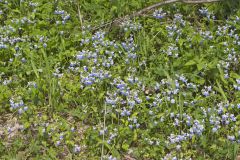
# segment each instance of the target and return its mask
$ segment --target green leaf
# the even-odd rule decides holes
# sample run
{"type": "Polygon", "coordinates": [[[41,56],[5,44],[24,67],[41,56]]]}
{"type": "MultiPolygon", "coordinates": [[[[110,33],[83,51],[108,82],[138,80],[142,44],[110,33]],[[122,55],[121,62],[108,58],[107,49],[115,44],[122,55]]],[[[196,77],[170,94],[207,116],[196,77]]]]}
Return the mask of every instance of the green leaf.
{"type": "Polygon", "coordinates": [[[187,64],[186,62],[184,66],[187,66],[196,65],[196,61],[192,60],[188,61],[187,64]]]}
{"type": "Polygon", "coordinates": [[[34,72],[38,79],[39,77],[39,75],[35,64],[33,60],[33,54],[31,54],[31,61],[30,59],[32,67],[34,72]]]}
{"type": "Polygon", "coordinates": [[[222,95],[225,101],[227,101],[227,98],[219,82],[218,83],[218,79],[216,82],[218,87],[215,86],[214,88],[222,95]]]}
{"type": "Polygon", "coordinates": [[[236,79],[240,79],[240,75],[236,73],[232,72],[230,74],[231,77],[236,79]]]}
{"type": "Polygon", "coordinates": [[[116,149],[112,148],[111,152],[113,156],[117,158],[118,159],[120,159],[121,155],[120,154],[116,149]]]}
{"type": "Polygon", "coordinates": [[[225,84],[227,84],[229,83],[225,80],[223,71],[222,70],[219,66],[218,69],[220,73],[220,77],[221,81],[225,84]]]}
{"type": "Polygon", "coordinates": [[[126,152],[129,148],[129,144],[125,143],[122,144],[122,150],[123,148],[126,152]]]}

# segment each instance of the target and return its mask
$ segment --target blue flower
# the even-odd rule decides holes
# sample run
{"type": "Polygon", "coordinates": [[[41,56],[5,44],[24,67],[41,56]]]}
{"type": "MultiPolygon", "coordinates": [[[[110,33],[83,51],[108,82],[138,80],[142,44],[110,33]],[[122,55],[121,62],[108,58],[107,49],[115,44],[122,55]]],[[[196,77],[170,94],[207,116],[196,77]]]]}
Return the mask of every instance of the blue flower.
{"type": "Polygon", "coordinates": [[[161,10],[163,9],[158,9],[160,10],[155,10],[153,14],[153,17],[159,19],[163,19],[166,15],[166,13],[161,10]]]}

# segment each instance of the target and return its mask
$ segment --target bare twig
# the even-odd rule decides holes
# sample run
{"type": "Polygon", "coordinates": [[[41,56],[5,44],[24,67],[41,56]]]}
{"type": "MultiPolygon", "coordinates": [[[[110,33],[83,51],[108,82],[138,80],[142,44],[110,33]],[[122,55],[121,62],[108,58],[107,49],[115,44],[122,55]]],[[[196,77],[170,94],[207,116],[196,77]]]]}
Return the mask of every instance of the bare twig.
{"type": "Polygon", "coordinates": [[[182,1],[184,3],[196,4],[199,3],[207,3],[218,2],[222,0],[180,0],[180,3],[182,1]]]}
{"type": "Polygon", "coordinates": [[[218,2],[222,0],[166,0],[161,2],[160,2],[148,7],[141,10],[137,12],[136,12],[129,16],[132,17],[142,15],[142,13],[144,13],[148,11],[156,8],[160,6],[173,3],[178,2],[189,4],[193,4],[206,3],[218,2]]]}
{"type": "Polygon", "coordinates": [[[129,16],[129,17],[133,17],[141,15],[147,11],[151,10],[158,7],[163,5],[172,3],[179,2],[179,0],[165,0],[167,1],[163,1],[150,6],[143,9],[137,12],[136,12],[129,16]]]}
{"type": "Polygon", "coordinates": [[[134,14],[127,15],[123,17],[117,18],[114,20],[110,22],[108,22],[98,27],[92,29],[95,30],[111,24],[119,25],[122,22],[127,19],[130,19],[137,16],[141,16],[144,15],[145,12],[149,11],[164,5],[173,3],[178,2],[184,3],[187,4],[195,4],[206,3],[210,3],[222,1],[223,0],[165,0],[150,6],[142,9],[138,11],[133,13],[134,14]]]}

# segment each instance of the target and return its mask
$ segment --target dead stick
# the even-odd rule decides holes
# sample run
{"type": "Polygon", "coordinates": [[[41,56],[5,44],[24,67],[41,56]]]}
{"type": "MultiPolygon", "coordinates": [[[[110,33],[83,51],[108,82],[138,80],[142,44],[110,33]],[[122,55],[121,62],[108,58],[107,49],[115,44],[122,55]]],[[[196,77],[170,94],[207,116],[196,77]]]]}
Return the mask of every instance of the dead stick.
{"type": "Polygon", "coordinates": [[[150,6],[139,11],[134,13],[128,17],[131,17],[138,16],[145,12],[156,8],[160,6],[173,3],[178,2],[189,4],[193,4],[206,3],[218,2],[222,0],[165,0],[167,1],[163,1],[150,6]]]}
{"type": "Polygon", "coordinates": [[[139,12],[136,12],[130,15],[126,15],[126,16],[118,18],[110,22],[108,22],[104,24],[101,26],[93,28],[93,30],[95,30],[111,24],[113,23],[118,24],[118,23],[130,18],[134,18],[133,17],[144,15],[142,14],[146,12],[154,9],[164,5],[173,3],[178,2],[179,2],[187,4],[195,4],[206,3],[210,3],[222,1],[223,0],[165,0],[150,6],[138,11],[139,12]]]}

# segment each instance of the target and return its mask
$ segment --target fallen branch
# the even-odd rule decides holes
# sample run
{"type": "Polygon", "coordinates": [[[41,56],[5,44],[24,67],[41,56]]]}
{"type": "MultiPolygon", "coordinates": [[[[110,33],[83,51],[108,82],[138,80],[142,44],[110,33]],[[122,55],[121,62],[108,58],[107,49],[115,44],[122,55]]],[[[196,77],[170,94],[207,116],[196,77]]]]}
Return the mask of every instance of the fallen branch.
{"type": "Polygon", "coordinates": [[[151,10],[160,6],[172,3],[179,2],[179,0],[165,0],[167,1],[163,1],[150,6],[143,9],[139,11],[132,14],[133,15],[128,15],[129,17],[133,17],[141,15],[147,11],[151,10]]]}
{"type": "Polygon", "coordinates": [[[188,4],[192,4],[207,3],[218,2],[222,0],[167,0],[165,1],[160,2],[148,7],[141,10],[137,12],[136,12],[129,16],[130,18],[133,17],[141,15],[146,12],[150,10],[152,10],[163,5],[167,4],[176,3],[174,2],[179,2],[188,4]]]}
{"type": "Polygon", "coordinates": [[[127,15],[123,17],[118,18],[110,22],[108,22],[104,24],[101,26],[94,28],[92,29],[94,30],[110,25],[120,25],[121,23],[122,22],[126,20],[126,19],[130,19],[137,16],[141,16],[144,15],[145,12],[149,11],[164,5],[174,3],[179,2],[187,4],[195,4],[206,3],[210,3],[222,1],[223,0],[165,0],[145,8],[133,13],[134,14],[127,15]]]}

